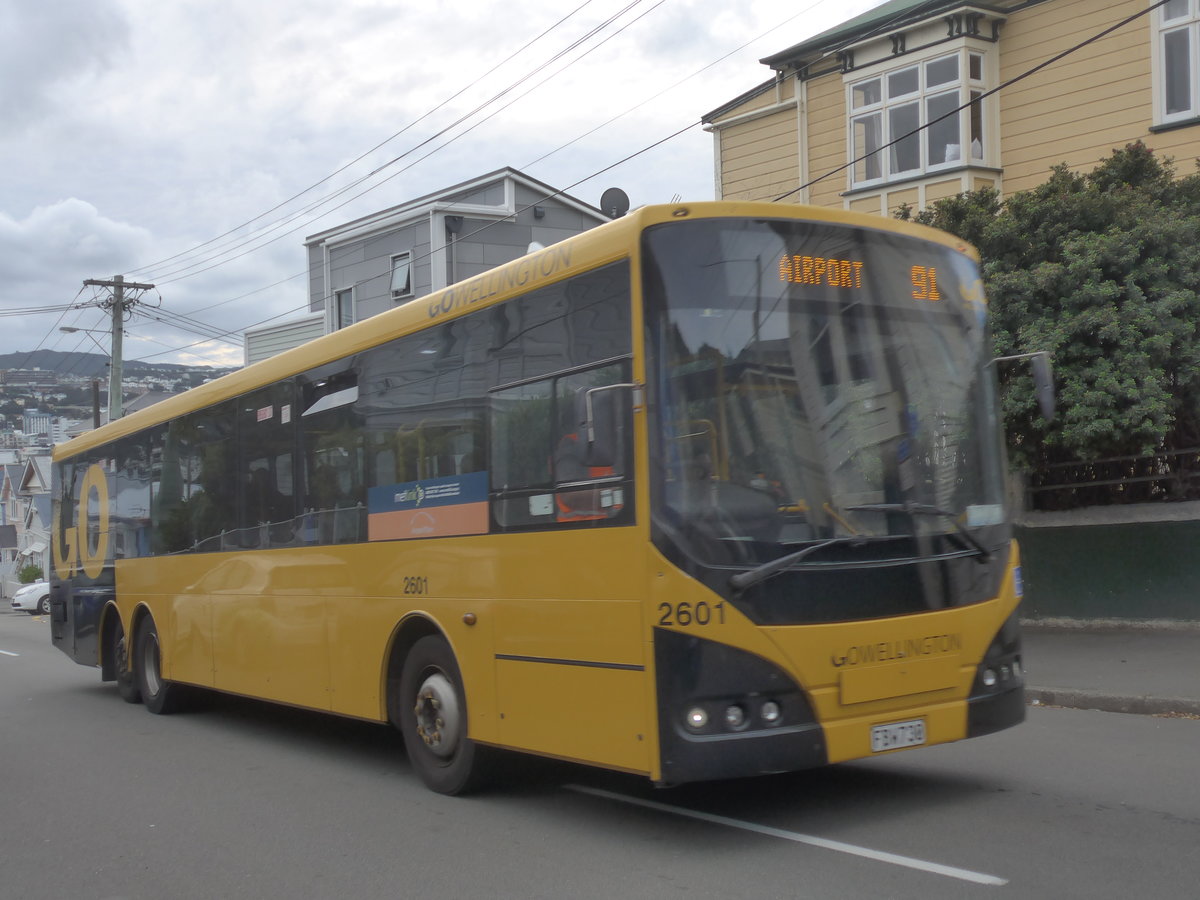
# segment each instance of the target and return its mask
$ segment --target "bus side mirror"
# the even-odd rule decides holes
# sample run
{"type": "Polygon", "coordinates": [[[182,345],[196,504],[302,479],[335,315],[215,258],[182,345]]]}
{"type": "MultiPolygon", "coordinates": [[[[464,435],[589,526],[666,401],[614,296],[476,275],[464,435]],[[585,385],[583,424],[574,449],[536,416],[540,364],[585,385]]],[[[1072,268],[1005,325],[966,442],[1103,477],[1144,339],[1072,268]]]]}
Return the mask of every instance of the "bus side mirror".
{"type": "Polygon", "coordinates": [[[586,463],[589,467],[615,469],[614,474],[624,474],[624,451],[626,440],[625,430],[628,419],[629,400],[632,392],[637,386],[632,384],[613,384],[584,390],[585,412],[582,426],[587,440],[586,463]]]}
{"type": "Polygon", "coordinates": [[[1034,380],[1035,396],[1042,416],[1048,422],[1053,421],[1056,414],[1056,402],[1052,368],[1049,350],[998,357],[992,359],[991,364],[1012,361],[1029,359],[1034,380]]]}
{"type": "Polygon", "coordinates": [[[1045,350],[1032,355],[1031,364],[1035,385],[1035,396],[1044,419],[1049,422],[1054,420],[1056,413],[1056,402],[1052,366],[1050,360],[1050,354],[1045,350]]]}

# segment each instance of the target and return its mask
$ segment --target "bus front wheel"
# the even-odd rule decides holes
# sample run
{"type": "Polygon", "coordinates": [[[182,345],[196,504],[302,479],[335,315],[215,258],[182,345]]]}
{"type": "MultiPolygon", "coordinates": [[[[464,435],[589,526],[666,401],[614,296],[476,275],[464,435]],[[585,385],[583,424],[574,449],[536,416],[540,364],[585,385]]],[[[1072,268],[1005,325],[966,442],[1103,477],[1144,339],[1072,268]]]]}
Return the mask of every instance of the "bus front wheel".
{"type": "Polygon", "coordinates": [[[161,671],[161,651],[156,627],[152,619],[146,618],[137,629],[135,641],[135,665],[137,684],[145,707],[153,714],[168,714],[178,710],[182,697],[182,687],[163,678],[161,671]]]}
{"type": "Polygon", "coordinates": [[[437,792],[450,795],[463,793],[478,787],[482,780],[483,756],[486,751],[467,737],[467,711],[460,673],[449,645],[440,637],[431,635],[419,639],[408,652],[400,676],[397,695],[393,700],[393,720],[401,731],[410,762],[426,786],[437,792]]]}

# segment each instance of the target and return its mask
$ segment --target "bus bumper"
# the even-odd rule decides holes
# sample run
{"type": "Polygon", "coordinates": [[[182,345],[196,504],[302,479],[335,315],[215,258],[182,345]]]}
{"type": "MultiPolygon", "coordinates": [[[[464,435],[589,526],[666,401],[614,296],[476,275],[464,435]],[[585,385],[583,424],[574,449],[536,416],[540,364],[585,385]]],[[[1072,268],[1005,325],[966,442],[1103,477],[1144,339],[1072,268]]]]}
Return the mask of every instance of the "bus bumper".
{"type": "Polygon", "coordinates": [[[670,784],[771,774],[823,766],[828,762],[824,730],[817,723],[807,696],[794,680],[769,661],[731,647],[678,632],[655,629],[655,653],[659,703],[660,783],[670,784]]]}
{"type": "Polygon", "coordinates": [[[993,733],[1021,723],[1025,718],[1026,701],[1023,684],[1001,693],[970,697],[968,700],[967,723],[967,733],[966,737],[970,738],[993,733]]]}

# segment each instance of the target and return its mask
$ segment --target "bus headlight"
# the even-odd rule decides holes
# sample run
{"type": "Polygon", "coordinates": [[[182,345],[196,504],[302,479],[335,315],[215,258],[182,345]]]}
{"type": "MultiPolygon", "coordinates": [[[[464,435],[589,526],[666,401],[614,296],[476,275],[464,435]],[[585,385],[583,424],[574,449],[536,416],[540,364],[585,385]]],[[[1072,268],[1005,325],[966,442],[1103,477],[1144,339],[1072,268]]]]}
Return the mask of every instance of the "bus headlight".
{"type": "Polygon", "coordinates": [[[760,709],[760,716],[764,723],[768,725],[773,725],[778,724],[781,719],[782,713],[780,706],[775,700],[768,700],[763,703],[760,709]]]}
{"type": "Polygon", "coordinates": [[[741,705],[735,704],[727,706],[724,712],[724,721],[727,727],[733,730],[738,730],[744,727],[746,723],[746,716],[744,708],[741,705]]]}
{"type": "Polygon", "coordinates": [[[1021,658],[1021,645],[1017,614],[1015,611],[998,631],[977,669],[972,692],[973,697],[1010,691],[1023,686],[1023,668],[1021,658]]]}
{"type": "Polygon", "coordinates": [[[701,731],[707,726],[709,719],[707,711],[701,707],[696,706],[688,710],[685,717],[686,724],[692,731],[701,731]]]}

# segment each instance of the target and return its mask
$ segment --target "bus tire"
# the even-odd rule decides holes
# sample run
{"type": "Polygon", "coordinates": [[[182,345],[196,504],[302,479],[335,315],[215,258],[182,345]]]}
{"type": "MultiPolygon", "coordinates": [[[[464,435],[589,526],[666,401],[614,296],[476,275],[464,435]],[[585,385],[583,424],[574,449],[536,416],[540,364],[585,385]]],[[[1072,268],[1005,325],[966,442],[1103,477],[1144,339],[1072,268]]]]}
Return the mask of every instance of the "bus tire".
{"type": "Polygon", "coordinates": [[[136,704],[142,702],[142,696],[137,673],[134,667],[130,665],[129,652],[129,643],[123,626],[118,617],[112,637],[112,643],[109,649],[113,654],[116,683],[119,695],[127,703],[136,704]]]}
{"type": "Polygon", "coordinates": [[[134,659],[137,685],[145,707],[152,713],[161,715],[175,712],[181,704],[183,687],[163,678],[161,672],[161,653],[156,627],[152,618],[146,617],[136,631],[134,659]]]}
{"type": "Polygon", "coordinates": [[[392,719],[400,729],[411,765],[426,786],[437,792],[452,795],[468,792],[481,785],[483,778],[483,757],[486,751],[467,737],[467,711],[460,672],[449,645],[439,636],[427,635],[416,642],[409,651],[403,664],[396,696],[392,698],[392,719]]]}

